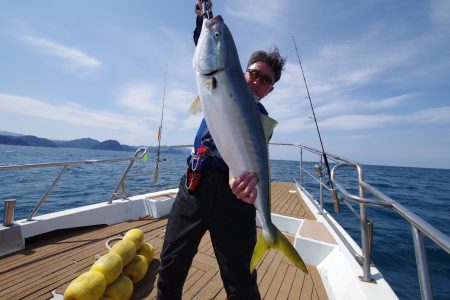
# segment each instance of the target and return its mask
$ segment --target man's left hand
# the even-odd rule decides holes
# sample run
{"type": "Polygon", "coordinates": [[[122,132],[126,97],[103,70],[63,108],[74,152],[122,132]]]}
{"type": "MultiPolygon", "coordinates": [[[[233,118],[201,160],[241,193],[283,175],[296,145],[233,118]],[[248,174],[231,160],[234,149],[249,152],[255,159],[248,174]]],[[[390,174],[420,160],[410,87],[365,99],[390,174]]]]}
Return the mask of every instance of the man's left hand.
{"type": "Polygon", "coordinates": [[[232,191],[236,196],[239,199],[245,202],[250,204],[254,204],[257,196],[256,183],[257,185],[257,178],[255,174],[249,172],[245,172],[233,181],[230,185],[232,191]]]}

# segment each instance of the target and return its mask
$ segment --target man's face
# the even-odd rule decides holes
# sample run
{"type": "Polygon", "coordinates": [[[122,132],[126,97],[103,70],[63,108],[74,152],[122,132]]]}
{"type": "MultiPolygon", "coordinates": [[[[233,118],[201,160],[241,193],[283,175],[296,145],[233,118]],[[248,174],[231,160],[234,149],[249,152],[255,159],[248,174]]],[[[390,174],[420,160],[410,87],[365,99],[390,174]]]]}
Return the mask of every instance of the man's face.
{"type": "Polygon", "coordinates": [[[247,71],[245,73],[245,78],[253,94],[259,98],[263,98],[273,90],[273,85],[275,81],[275,75],[271,67],[266,63],[261,61],[257,61],[248,67],[247,71]]]}

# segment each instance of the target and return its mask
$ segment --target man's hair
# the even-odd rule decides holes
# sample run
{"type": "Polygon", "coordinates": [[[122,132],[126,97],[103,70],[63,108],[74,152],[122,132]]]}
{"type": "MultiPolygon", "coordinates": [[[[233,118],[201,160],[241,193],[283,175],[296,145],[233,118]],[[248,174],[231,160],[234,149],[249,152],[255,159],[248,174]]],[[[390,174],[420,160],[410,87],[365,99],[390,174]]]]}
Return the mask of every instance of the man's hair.
{"type": "Polygon", "coordinates": [[[281,56],[277,47],[273,47],[267,51],[260,50],[256,51],[251,55],[247,65],[247,68],[256,62],[261,61],[267,63],[272,69],[274,73],[275,77],[275,83],[280,79],[282,70],[283,70],[285,65],[286,59],[281,56]]]}

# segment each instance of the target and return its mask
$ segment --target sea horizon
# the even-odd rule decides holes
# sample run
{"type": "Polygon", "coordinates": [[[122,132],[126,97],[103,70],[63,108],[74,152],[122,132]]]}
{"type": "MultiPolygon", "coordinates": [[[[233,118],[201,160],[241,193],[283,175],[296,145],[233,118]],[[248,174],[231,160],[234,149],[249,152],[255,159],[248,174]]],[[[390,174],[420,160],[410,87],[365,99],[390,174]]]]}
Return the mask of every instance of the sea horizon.
{"type": "MultiPolygon", "coordinates": [[[[438,167],[432,166],[424,167],[426,166],[404,165],[382,164],[367,163],[358,161],[355,162],[365,166],[395,167],[404,168],[418,168],[429,169],[446,170],[450,170],[450,167],[438,167]]],[[[133,152],[132,150],[126,150],[120,151],[109,149],[92,149],[77,147],[52,147],[29,145],[10,145],[11,146],[26,147],[49,148],[60,148],[77,149],[81,149],[97,151],[110,151],[122,153],[133,152]]],[[[146,148],[153,149],[158,148],[158,145],[140,145],[136,146],[132,144],[130,147],[142,148],[146,148]]],[[[89,137],[85,138],[53,140],[50,141],[67,142],[84,139],[93,139],[89,137]]],[[[296,161],[296,159],[291,158],[285,159],[287,158],[275,157],[270,157],[270,160],[275,160],[296,161]]],[[[159,146],[162,148],[177,148],[181,149],[180,145],[168,145],[167,144],[159,146]]],[[[7,133],[16,135],[21,136],[26,136],[26,134],[15,133],[11,132],[5,131],[0,130],[0,135],[7,133]]],[[[118,141],[122,145],[128,146],[115,139],[109,139],[111,140],[118,141]]],[[[8,145],[10,144],[4,144],[0,142],[0,145],[8,145]]],[[[48,138],[39,137],[38,138],[46,139],[48,138]]],[[[100,141],[103,142],[110,140],[100,141]]],[[[270,156],[270,150],[269,153],[270,156]]]]}

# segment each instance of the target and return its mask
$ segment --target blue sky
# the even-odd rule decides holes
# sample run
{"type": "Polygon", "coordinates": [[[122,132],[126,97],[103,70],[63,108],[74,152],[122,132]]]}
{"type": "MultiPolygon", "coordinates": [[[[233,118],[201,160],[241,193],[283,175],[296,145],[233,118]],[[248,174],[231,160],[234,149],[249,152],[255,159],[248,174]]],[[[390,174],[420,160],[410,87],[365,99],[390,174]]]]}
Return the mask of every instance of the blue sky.
{"type": "MultiPolygon", "coordinates": [[[[287,60],[286,68],[274,91],[263,102],[272,117],[280,121],[271,141],[294,142],[320,148],[291,36],[296,39],[326,150],[366,164],[450,168],[450,1],[366,0],[321,1],[265,0],[260,1],[216,0],[213,8],[214,14],[221,14],[233,34],[243,66],[253,51],[277,45],[287,60]]],[[[0,130],[65,140],[88,137],[100,140],[115,139],[130,145],[157,145],[156,134],[160,119],[166,64],[168,68],[162,141],[164,145],[191,144],[201,116],[189,116],[186,111],[197,93],[192,64],[193,46],[192,35],[194,24],[193,1],[48,1],[0,1],[0,130]]],[[[273,146],[271,158],[297,158],[273,146]]]]}

